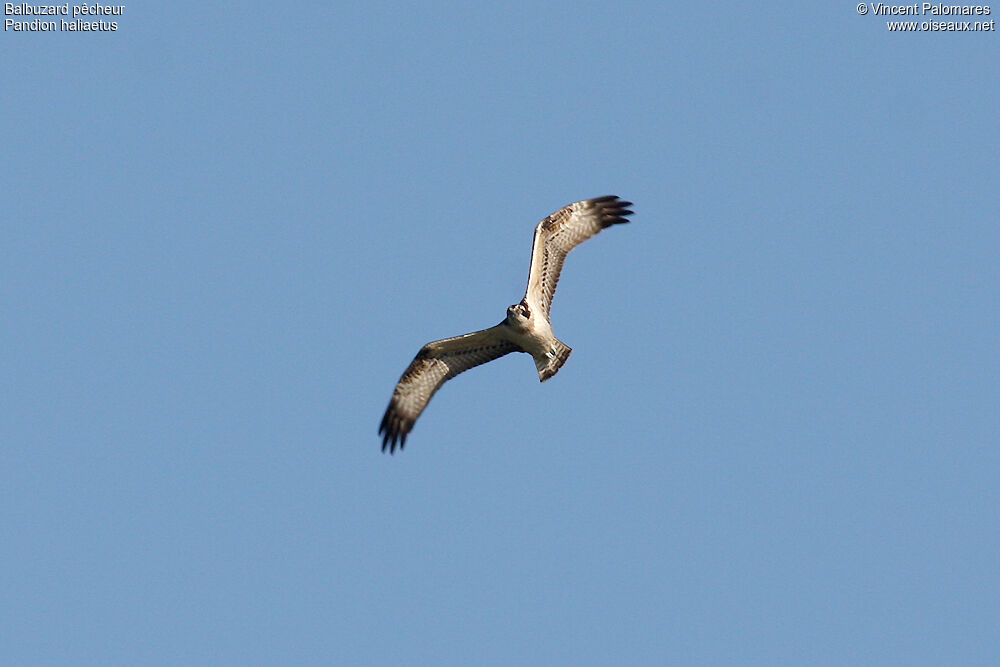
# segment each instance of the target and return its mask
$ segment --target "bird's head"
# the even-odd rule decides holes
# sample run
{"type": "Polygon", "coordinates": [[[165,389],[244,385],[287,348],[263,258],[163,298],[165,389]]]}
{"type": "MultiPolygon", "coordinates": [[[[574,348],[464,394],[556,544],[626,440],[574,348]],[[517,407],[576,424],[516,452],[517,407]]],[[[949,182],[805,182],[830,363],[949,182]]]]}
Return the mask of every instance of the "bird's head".
{"type": "Polygon", "coordinates": [[[524,299],[520,303],[509,306],[507,310],[507,321],[510,325],[520,329],[526,328],[531,318],[531,310],[524,299]]]}

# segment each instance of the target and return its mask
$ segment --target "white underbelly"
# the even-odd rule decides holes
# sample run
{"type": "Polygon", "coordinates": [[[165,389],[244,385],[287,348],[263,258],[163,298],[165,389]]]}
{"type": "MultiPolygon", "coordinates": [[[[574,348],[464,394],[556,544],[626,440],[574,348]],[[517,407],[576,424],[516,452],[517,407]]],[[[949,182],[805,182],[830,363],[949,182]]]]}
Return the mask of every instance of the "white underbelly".
{"type": "Polygon", "coordinates": [[[555,338],[550,325],[546,326],[535,326],[524,332],[522,339],[520,342],[522,348],[533,356],[543,356],[550,351],[555,340],[555,338]]]}

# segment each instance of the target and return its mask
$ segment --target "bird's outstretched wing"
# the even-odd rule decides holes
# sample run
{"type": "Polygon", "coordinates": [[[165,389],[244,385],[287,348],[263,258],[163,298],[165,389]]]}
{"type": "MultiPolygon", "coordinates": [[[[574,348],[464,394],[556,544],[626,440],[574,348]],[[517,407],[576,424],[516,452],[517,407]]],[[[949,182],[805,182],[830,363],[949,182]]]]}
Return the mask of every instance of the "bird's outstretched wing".
{"type": "Polygon", "coordinates": [[[393,454],[397,444],[402,449],[415,422],[434,394],[446,381],[467,370],[522,349],[508,338],[506,324],[502,323],[488,329],[429,343],[420,350],[398,382],[380,425],[379,433],[383,435],[382,451],[388,448],[393,454]]]}
{"type": "Polygon", "coordinates": [[[534,237],[528,283],[525,297],[532,311],[541,311],[548,319],[553,298],[566,255],[574,248],[611,225],[630,222],[624,217],[633,213],[628,207],[632,204],[615,196],[606,196],[577,202],[563,208],[544,219],[536,227],[534,237]]]}

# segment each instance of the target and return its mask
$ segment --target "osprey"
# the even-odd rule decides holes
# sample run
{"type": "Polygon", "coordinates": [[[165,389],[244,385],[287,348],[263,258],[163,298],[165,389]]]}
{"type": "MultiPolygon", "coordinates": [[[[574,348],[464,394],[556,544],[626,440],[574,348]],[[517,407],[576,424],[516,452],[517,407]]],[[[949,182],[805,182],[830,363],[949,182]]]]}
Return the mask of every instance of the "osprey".
{"type": "Polygon", "coordinates": [[[611,225],[629,222],[625,217],[633,213],[628,207],[633,205],[613,195],[570,204],[542,220],[535,229],[526,293],[520,302],[508,307],[506,318],[491,328],[426,344],[418,353],[399,380],[379,428],[379,434],[383,435],[382,449],[394,453],[397,443],[401,450],[415,422],[434,394],[446,381],[467,370],[514,352],[528,353],[533,357],[541,383],[554,376],[570,356],[571,348],[555,337],[550,320],[550,308],[566,255],[574,248],[611,225]]]}

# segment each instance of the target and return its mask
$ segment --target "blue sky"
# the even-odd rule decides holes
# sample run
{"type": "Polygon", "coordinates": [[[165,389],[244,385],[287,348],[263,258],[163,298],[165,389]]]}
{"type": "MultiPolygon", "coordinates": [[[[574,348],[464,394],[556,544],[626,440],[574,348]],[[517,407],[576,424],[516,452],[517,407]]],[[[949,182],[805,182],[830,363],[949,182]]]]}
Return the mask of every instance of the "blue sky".
{"type": "Polygon", "coordinates": [[[0,531],[0,654],[8,664],[792,664],[833,665],[996,664],[1000,659],[1000,317],[1000,128],[1000,43],[995,33],[889,33],[882,17],[858,15],[855,4],[665,3],[502,4],[131,3],[113,33],[3,33],[0,90],[4,153],[0,247],[0,531]],[[530,358],[512,355],[454,379],[435,396],[400,455],[382,455],[376,429],[395,382],[422,343],[492,325],[522,296],[534,223],[566,203],[608,193],[635,201],[633,222],[602,234],[570,255],[552,313],[556,332],[575,352],[556,378],[540,385],[530,358]]]}

